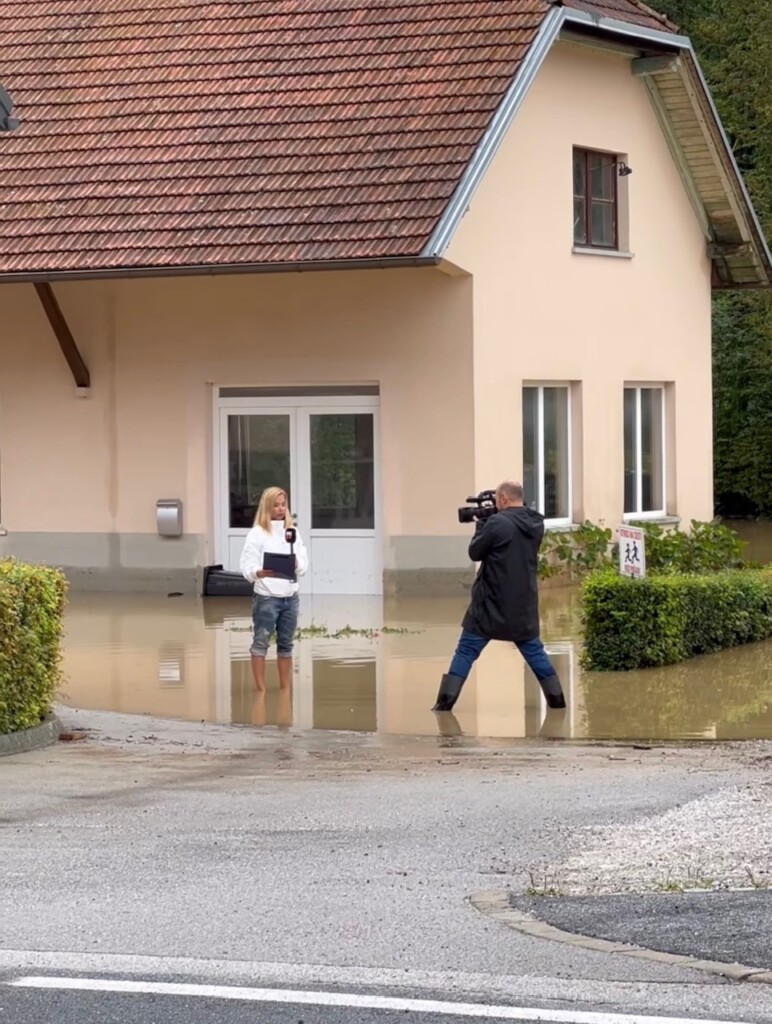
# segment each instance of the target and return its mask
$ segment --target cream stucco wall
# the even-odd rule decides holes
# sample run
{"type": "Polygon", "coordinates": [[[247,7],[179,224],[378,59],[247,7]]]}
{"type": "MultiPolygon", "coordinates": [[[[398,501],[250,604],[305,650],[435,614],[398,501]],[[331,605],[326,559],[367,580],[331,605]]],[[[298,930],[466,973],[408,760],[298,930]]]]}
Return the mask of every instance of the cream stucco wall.
{"type": "Polygon", "coordinates": [[[77,398],[74,383],[31,285],[3,289],[3,370],[0,380],[0,430],[3,539],[0,550],[86,568],[148,570],[206,564],[214,559],[212,471],[213,387],[374,383],[380,385],[381,456],[385,566],[392,569],[428,536],[438,548],[429,559],[464,566],[466,530],[455,524],[455,507],[473,483],[471,281],[428,270],[163,279],[61,284],[54,289],[92,375],[91,395],[77,398]],[[186,539],[180,543],[155,539],[155,501],[163,496],[183,499],[186,539]]]}
{"type": "Polygon", "coordinates": [[[521,390],[523,382],[580,382],[582,436],[575,452],[581,468],[578,492],[574,494],[574,514],[612,525],[621,519],[623,507],[623,383],[670,382],[676,421],[669,424],[673,441],[668,475],[675,484],[668,496],[668,510],[685,519],[712,517],[710,271],[702,233],[642,83],[631,74],[628,59],[561,42],[548,55],[477,192],[446,255],[474,275],[474,366],[476,486],[487,487],[504,477],[522,474],[521,390]],[[624,153],[634,174],[621,180],[628,193],[630,258],[572,254],[572,146],[624,153]]]}

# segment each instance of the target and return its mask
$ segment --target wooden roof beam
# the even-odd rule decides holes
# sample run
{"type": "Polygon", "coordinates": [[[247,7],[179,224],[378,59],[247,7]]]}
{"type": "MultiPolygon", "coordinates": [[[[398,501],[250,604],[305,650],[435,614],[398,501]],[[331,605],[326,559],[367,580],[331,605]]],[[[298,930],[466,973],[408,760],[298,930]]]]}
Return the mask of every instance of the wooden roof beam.
{"type": "Polygon", "coordinates": [[[90,374],[59,305],[51,285],[47,282],[36,282],[34,286],[44,311],[69,367],[76,385],[80,389],[90,389],[90,374]]]}
{"type": "Polygon", "coordinates": [[[680,59],[678,54],[669,54],[662,56],[643,57],[632,60],[632,71],[635,76],[651,76],[661,74],[670,74],[678,71],[680,66],[680,59]]]}

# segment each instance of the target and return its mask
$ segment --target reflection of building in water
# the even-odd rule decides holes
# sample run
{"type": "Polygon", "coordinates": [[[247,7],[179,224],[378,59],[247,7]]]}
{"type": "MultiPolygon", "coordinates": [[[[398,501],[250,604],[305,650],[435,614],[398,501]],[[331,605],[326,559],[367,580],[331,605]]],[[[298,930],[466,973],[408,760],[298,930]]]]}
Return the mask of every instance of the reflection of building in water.
{"type": "MultiPolygon", "coordinates": [[[[373,598],[308,598],[301,602],[300,628],[307,634],[296,643],[292,694],[279,692],[274,651],[269,658],[265,699],[256,699],[250,664],[251,621],[248,600],[213,601],[165,600],[114,596],[98,600],[76,595],[67,616],[64,693],[69,702],[80,706],[190,719],[314,729],[436,736],[438,725],[432,707],[438,680],[455,645],[462,606],[456,601],[433,601],[373,598]],[[380,631],[385,619],[392,630],[380,631]]],[[[507,738],[539,735],[547,712],[540,688],[517,652],[507,644],[490,643],[473,672],[456,709],[458,723],[465,734],[507,738]]],[[[549,647],[571,708],[560,716],[557,735],[573,735],[575,714],[573,644],[563,643],[549,647]]]]}
{"type": "Polygon", "coordinates": [[[249,600],[160,599],[129,595],[74,595],[66,616],[64,699],[77,706],[197,720],[406,735],[437,735],[439,728],[459,728],[465,735],[498,738],[546,737],[639,740],[694,738],[740,739],[772,736],[772,642],[752,644],[660,669],[581,676],[578,666],[579,643],[575,643],[575,596],[555,591],[543,600],[542,615],[548,651],[561,678],[568,705],[566,712],[547,712],[539,686],[512,645],[491,642],[472,672],[450,722],[442,727],[430,709],[457,638],[464,599],[356,598],[303,597],[300,624],[307,632],[314,623],[343,634],[334,640],[324,635],[308,636],[297,643],[294,682],[290,696],[279,693],[274,656],[269,660],[266,699],[256,701],[249,661],[251,625],[249,600]],[[399,632],[376,633],[384,622],[399,632]]]}
{"type": "MultiPolygon", "coordinates": [[[[436,735],[437,719],[431,710],[439,677],[445,670],[457,637],[458,625],[425,624],[416,633],[382,633],[376,636],[349,635],[337,639],[310,636],[297,642],[292,703],[292,723],[296,728],[363,731],[413,735],[436,735]]],[[[491,642],[473,671],[454,712],[464,734],[492,737],[517,738],[540,735],[548,710],[538,683],[513,646],[491,642]]],[[[223,718],[249,723],[253,686],[249,662],[250,626],[248,617],[226,618],[218,635],[218,702],[223,718]],[[230,714],[225,708],[230,699],[230,714]]],[[[546,646],[563,683],[569,708],[564,714],[550,716],[549,724],[555,738],[575,736],[576,707],[574,677],[575,644],[565,642],[546,646]]],[[[269,724],[279,724],[271,712],[271,692],[278,684],[274,656],[269,657],[266,719],[269,724]]],[[[332,615],[331,632],[353,623],[336,623],[332,615]]],[[[370,629],[371,625],[352,628],[370,629]]]]}

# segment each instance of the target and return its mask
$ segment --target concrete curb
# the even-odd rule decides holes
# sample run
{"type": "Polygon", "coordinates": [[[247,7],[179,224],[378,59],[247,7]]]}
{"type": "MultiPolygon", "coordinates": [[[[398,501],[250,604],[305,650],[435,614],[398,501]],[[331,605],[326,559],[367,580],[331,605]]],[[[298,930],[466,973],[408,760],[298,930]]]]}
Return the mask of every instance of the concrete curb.
{"type": "Polygon", "coordinates": [[[468,900],[472,907],[480,913],[530,937],[547,939],[598,952],[641,959],[665,965],[683,967],[716,975],[735,981],[744,981],[772,984],[772,972],[749,966],[697,959],[685,955],[662,952],[633,945],[585,936],[559,929],[517,909],[511,905],[508,893],[499,891],[483,891],[471,895],[468,900]]]}
{"type": "Polygon", "coordinates": [[[0,756],[11,755],[25,753],[44,748],[57,742],[63,727],[56,715],[50,714],[41,725],[15,733],[0,735],[0,756]]]}

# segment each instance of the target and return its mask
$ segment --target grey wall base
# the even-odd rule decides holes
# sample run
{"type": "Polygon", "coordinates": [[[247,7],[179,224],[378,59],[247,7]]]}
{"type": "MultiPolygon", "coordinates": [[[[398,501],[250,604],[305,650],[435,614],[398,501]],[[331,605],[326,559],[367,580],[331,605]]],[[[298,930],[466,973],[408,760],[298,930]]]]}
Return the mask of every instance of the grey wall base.
{"type": "Polygon", "coordinates": [[[413,569],[411,570],[384,570],[383,586],[384,594],[388,596],[444,596],[469,595],[475,574],[469,569],[413,569]]]}
{"type": "Polygon", "coordinates": [[[121,567],[113,569],[60,566],[68,581],[72,592],[168,594],[180,594],[186,597],[192,597],[201,595],[203,577],[203,567],[194,567],[187,569],[136,569],[121,567]]]}
{"type": "MultiPolygon", "coordinates": [[[[156,534],[40,533],[12,532],[0,539],[0,557],[14,557],[27,562],[56,566],[63,570],[73,591],[200,595],[202,590],[203,568],[208,562],[207,542],[204,535],[189,534],[179,538],[160,538],[156,534]]],[[[468,536],[398,536],[389,539],[385,550],[383,588],[385,595],[451,595],[468,593],[474,578],[474,569],[468,558],[468,536]]]]}
{"type": "Polygon", "coordinates": [[[39,726],[13,733],[0,735],[0,756],[4,756],[25,753],[46,747],[57,742],[61,733],[61,724],[56,716],[51,714],[39,726]]]}
{"type": "Polygon", "coordinates": [[[206,554],[206,540],[204,536],[191,534],[178,538],[161,538],[157,534],[43,533],[12,532],[0,539],[0,557],[12,557],[35,564],[51,565],[63,569],[73,591],[168,593],[179,592],[188,597],[200,593],[206,554]]]}
{"type": "Polygon", "coordinates": [[[389,539],[386,551],[383,586],[385,595],[450,596],[469,593],[474,577],[474,568],[468,558],[468,545],[473,529],[469,536],[461,535],[435,536],[410,535],[396,536],[389,539]]]}

